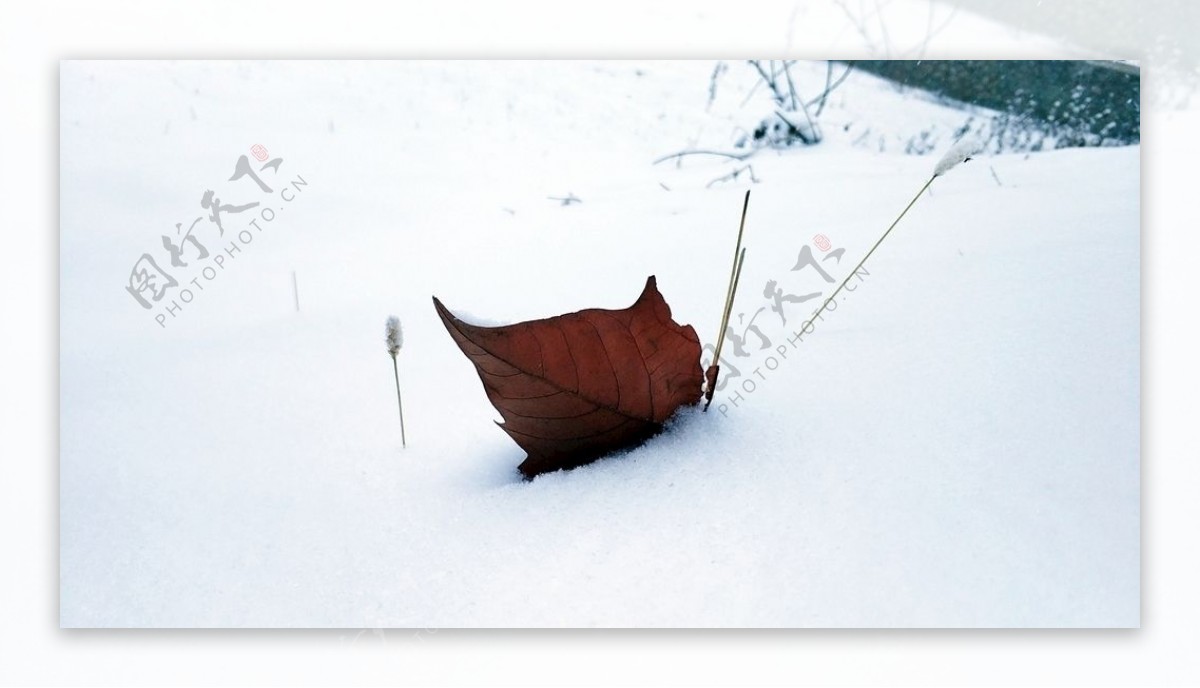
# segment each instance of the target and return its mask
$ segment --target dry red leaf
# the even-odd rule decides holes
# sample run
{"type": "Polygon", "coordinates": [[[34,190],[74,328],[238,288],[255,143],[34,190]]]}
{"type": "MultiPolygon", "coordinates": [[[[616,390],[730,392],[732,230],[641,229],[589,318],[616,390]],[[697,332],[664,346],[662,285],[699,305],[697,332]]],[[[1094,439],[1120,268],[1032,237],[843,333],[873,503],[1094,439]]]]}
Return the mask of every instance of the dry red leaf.
{"type": "Polygon", "coordinates": [[[589,309],[550,318],[497,327],[474,326],[458,319],[434,296],[434,306],[454,341],[474,364],[490,401],[505,420],[499,424],[529,456],[518,468],[527,478],[541,473],[584,465],[618,449],[635,446],[661,430],[663,424],[681,405],[697,403],[701,395],[700,343],[693,327],[673,322],[670,309],[650,276],[640,297],[631,307],[621,310],[589,309]]]}

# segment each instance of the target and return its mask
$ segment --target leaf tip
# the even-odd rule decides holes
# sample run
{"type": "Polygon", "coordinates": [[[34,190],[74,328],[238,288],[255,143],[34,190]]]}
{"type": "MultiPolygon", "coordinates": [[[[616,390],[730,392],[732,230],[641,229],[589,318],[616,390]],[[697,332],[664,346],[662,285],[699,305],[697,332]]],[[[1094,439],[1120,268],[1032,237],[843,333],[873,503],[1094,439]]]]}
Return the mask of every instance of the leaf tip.
{"type": "Polygon", "coordinates": [[[661,298],[661,294],[657,287],[656,275],[650,275],[647,279],[642,293],[641,293],[636,301],[641,302],[654,296],[657,295],[661,298]]]}
{"type": "Polygon", "coordinates": [[[456,321],[457,319],[444,305],[436,296],[432,296],[433,304],[437,313],[444,323],[456,321]]]}

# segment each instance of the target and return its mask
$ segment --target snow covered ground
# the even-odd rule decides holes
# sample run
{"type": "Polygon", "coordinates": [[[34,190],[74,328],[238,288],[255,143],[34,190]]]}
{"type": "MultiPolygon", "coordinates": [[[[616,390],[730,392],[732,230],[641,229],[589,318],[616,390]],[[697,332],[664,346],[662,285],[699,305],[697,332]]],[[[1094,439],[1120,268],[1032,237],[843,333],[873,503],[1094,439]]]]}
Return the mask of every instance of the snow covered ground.
{"type": "MultiPolygon", "coordinates": [[[[61,77],[61,623],[65,626],[326,626],[349,627],[666,626],[1138,626],[1139,617],[1139,149],[1070,150],[975,159],[939,179],[867,264],[868,274],[794,347],[788,341],[817,301],[784,304],[785,325],[763,290],[770,280],[786,295],[831,291],[813,266],[793,270],[805,246],[831,277],[841,279],[930,175],[937,157],[904,155],[904,142],[927,131],[941,153],[967,115],[858,73],[836,92],[822,118],[823,144],[750,158],[757,180],[708,184],[743,164],[709,156],[652,166],[654,158],[689,147],[726,149],[768,106],[750,71],[734,62],[708,106],[710,63],[64,62],[61,77]],[[736,310],[747,356],[726,355],[738,370],[708,413],[682,412],[667,433],[622,456],[524,483],[514,469],[524,455],[499,428],[476,375],[435,316],[431,294],[466,317],[512,322],[591,307],[626,308],[653,273],[678,322],[693,324],[706,344],[715,338],[744,189],[752,187],[745,266],[736,310]],[[405,324],[401,369],[409,447],[402,450],[382,323],[392,313],[405,324]],[[143,253],[179,279],[146,310],[124,286],[143,253]],[[209,189],[226,205],[261,204],[223,217],[223,237],[199,202],[209,189]],[[178,243],[198,216],[193,233],[210,257],[188,242],[174,268],[161,236],[178,243]],[[234,170],[244,154],[270,193],[234,170]],[[250,148],[259,143],[279,165],[262,171],[250,148]]],[[[799,67],[797,89],[820,93],[824,63],[799,67]]]]}

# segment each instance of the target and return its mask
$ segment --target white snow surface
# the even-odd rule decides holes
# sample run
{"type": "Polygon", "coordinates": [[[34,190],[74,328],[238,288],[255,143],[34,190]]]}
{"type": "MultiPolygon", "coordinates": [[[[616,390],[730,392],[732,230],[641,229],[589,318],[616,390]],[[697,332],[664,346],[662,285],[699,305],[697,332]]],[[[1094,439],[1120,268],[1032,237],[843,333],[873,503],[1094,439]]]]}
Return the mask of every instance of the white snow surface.
{"type": "MultiPolygon", "coordinates": [[[[801,249],[821,233],[846,253],[821,265],[840,280],[928,178],[931,161],[882,144],[934,128],[944,140],[969,116],[860,74],[850,77],[822,114],[823,144],[751,157],[757,182],[707,183],[746,163],[699,156],[653,166],[652,159],[688,147],[728,148],[738,121],[754,121],[769,104],[761,90],[742,108],[754,75],[734,62],[706,113],[711,61],[666,63],[64,62],[61,77],[61,622],[63,626],[340,627],[1013,627],[1137,626],[1139,622],[1139,148],[1089,149],[977,158],[939,178],[866,265],[869,273],[793,348],[787,339],[819,301],[787,304],[785,327],[761,291],[769,279],[791,294],[830,290],[812,269],[791,272],[801,249]],[[729,359],[742,369],[707,414],[687,409],[647,445],[585,467],[522,482],[515,468],[524,455],[500,429],[474,370],[439,323],[430,299],[508,323],[591,307],[626,308],[652,273],[677,319],[711,342],[718,324],[744,189],[753,188],[745,240],[748,252],[734,316],[755,314],[772,347],[729,359]],[[134,261],[147,251],[168,269],[160,238],[201,215],[200,196],[213,188],[224,204],[260,200],[277,212],[163,328],[123,289],[134,261]],[[254,143],[284,162],[261,176],[278,191],[298,175],[308,182],[288,204],[260,193],[248,179],[226,181],[254,143]],[[401,450],[391,365],[380,326],[394,312],[408,331],[399,359],[409,448],[401,450]],[[734,408],[733,389],[754,381],[734,408]],[[573,192],[582,203],[551,201],[573,192]]],[[[215,254],[247,229],[249,214],[227,215],[224,238],[205,220],[195,229],[215,254]]],[[[797,88],[819,94],[825,66],[799,66],[797,88]]]]}

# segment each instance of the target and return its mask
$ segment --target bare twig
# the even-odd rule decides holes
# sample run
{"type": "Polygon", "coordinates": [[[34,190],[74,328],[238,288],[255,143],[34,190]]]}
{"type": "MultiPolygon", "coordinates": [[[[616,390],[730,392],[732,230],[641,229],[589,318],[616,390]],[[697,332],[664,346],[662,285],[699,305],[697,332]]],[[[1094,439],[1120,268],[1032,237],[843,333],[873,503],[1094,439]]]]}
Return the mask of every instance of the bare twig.
{"type": "Polygon", "coordinates": [[[816,124],[805,109],[803,112],[806,118],[811,132],[811,136],[800,130],[781,112],[777,110],[775,114],[786,126],[791,134],[807,145],[817,143],[822,139],[821,134],[816,124]]]}
{"type": "Polygon", "coordinates": [[[813,140],[796,129],[785,117],[781,117],[792,131],[803,141],[807,143],[812,143],[820,140],[821,136],[804,100],[797,95],[790,72],[790,68],[796,61],[783,60],[777,69],[773,60],[770,64],[770,73],[763,69],[761,61],[755,60],[748,61],[758,72],[762,80],[771,89],[774,99],[778,105],[786,111],[803,113],[813,134],[813,140]],[[782,74],[786,82],[789,93],[785,94],[779,84],[779,78],[782,74]]]}
{"type": "Polygon", "coordinates": [[[854,61],[848,61],[845,70],[837,80],[832,83],[829,82],[828,77],[832,72],[832,61],[828,65],[826,87],[822,94],[807,103],[808,108],[817,103],[818,107],[814,116],[820,117],[826,103],[827,97],[843,83],[852,71],[854,66],[854,61]]]}
{"type": "Polygon", "coordinates": [[[787,83],[791,100],[791,109],[793,111],[803,102],[798,99],[794,84],[790,72],[790,63],[785,62],[783,70],[787,83]]]}
{"type": "MultiPolygon", "coordinates": [[[[758,88],[765,83],[770,83],[780,74],[772,67],[772,77],[768,77],[755,81],[740,104],[740,107],[744,107],[753,97],[757,92],[758,88]]],[[[755,61],[746,61],[756,68],[760,75],[764,75],[764,72],[755,61]]],[[[784,66],[789,66],[797,62],[793,60],[784,62],[784,66]]]]}
{"type": "Polygon", "coordinates": [[[712,180],[707,184],[705,188],[711,188],[714,184],[730,181],[736,181],[742,173],[748,173],[750,178],[751,182],[756,184],[761,181],[756,177],[753,166],[748,164],[744,166],[736,168],[727,174],[712,180]]]}
{"type": "Polygon", "coordinates": [[[691,155],[709,155],[729,158],[740,161],[745,160],[756,152],[752,150],[742,153],[733,153],[703,149],[691,149],[670,154],[654,160],[652,164],[659,164],[666,161],[691,155]]]}
{"type": "Polygon", "coordinates": [[[727,64],[723,61],[718,61],[711,75],[710,80],[708,99],[705,110],[709,111],[716,98],[718,80],[721,75],[727,68],[727,64]]]}
{"type": "Polygon", "coordinates": [[[887,58],[891,53],[891,43],[886,21],[883,14],[884,5],[879,0],[875,0],[875,14],[879,24],[884,44],[884,57],[887,58]]]}
{"type": "Polygon", "coordinates": [[[927,48],[932,35],[933,23],[935,8],[934,0],[929,0],[925,35],[919,47],[917,57],[918,60],[924,59],[927,48]]]}
{"type": "Polygon", "coordinates": [[[786,98],[777,86],[773,63],[771,67],[773,74],[769,76],[762,66],[760,60],[750,60],[749,63],[756,69],[763,80],[768,86],[772,92],[773,97],[780,106],[786,105],[786,98]]]}
{"type": "Polygon", "coordinates": [[[823,101],[824,98],[828,93],[831,87],[833,68],[833,60],[827,60],[827,66],[825,84],[824,90],[819,98],[823,101]]]}
{"type": "Polygon", "coordinates": [[[792,124],[780,111],[776,110],[774,115],[784,123],[791,135],[801,140],[802,142],[809,143],[809,140],[807,136],[792,124]]]}
{"type": "Polygon", "coordinates": [[[821,141],[823,137],[818,124],[810,114],[807,105],[802,101],[800,101],[801,110],[805,117],[813,136],[813,140],[809,143],[817,143],[821,141]]]}
{"type": "Polygon", "coordinates": [[[752,85],[743,99],[739,106],[744,108],[747,103],[753,98],[762,82],[760,81],[755,81],[752,85]]]}
{"type": "Polygon", "coordinates": [[[833,0],[834,4],[839,7],[846,16],[852,27],[856,29],[865,42],[872,54],[876,53],[875,46],[875,42],[867,28],[866,23],[866,18],[855,15],[849,8],[844,0],[833,0]]]}

